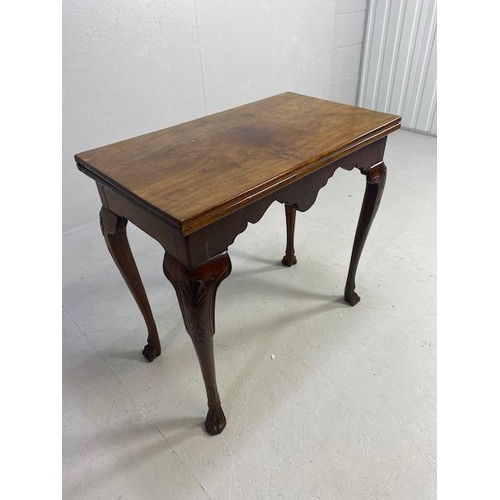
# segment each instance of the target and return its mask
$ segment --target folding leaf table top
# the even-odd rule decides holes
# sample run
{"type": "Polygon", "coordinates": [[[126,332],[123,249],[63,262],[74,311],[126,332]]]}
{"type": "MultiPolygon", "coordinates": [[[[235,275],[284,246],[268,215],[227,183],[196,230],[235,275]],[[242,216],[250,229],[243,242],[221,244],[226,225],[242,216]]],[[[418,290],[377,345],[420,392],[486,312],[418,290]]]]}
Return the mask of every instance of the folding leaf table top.
{"type": "Polygon", "coordinates": [[[137,200],[173,223],[183,235],[187,235],[316,170],[328,162],[341,158],[398,128],[401,117],[291,93],[285,93],[223,112],[78,154],[75,158],[78,163],[126,195],[137,200]]]}

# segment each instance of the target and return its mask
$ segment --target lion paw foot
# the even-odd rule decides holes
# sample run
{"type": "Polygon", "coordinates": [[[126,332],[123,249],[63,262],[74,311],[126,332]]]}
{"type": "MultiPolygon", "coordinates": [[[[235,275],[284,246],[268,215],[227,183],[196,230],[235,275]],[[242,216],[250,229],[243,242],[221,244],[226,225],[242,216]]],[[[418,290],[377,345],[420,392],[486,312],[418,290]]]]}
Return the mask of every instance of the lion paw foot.
{"type": "Polygon", "coordinates": [[[216,435],[222,432],[226,425],[226,419],[223,411],[221,407],[214,409],[209,409],[205,422],[205,427],[207,432],[211,435],[216,435]]]}
{"type": "Polygon", "coordinates": [[[161,354],[161,347],[150,344],[147,344],[144,348],[142,352],[142,353],[146,359],[150,362],[151,362],[157,357],[161,354]]]}
{"type": "Polygon", "coordinates": [[[344,297],[347,302],[352,306],[356,305],[360,300],[360,298],[358,294],[353,290],[346,291],[344,297]]]}
{"type": "Polygon", "coordinates": [[[291,261],[288,258],[286,254],[281,261],[283,265],[290,267],[293,265],[297,264],[297,260],[295,255],[292,256],[291,261]]]}

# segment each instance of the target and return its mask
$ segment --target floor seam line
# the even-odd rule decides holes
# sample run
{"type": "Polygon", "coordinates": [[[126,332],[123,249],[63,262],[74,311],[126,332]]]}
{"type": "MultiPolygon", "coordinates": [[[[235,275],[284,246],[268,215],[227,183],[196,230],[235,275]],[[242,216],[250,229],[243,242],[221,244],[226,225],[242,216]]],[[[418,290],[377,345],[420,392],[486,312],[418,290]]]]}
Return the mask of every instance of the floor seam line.
{"type": "Polygon", "coordinates": [[[85,223],[73,228],[67,230],[62,232],[62,236],[75,232],[81,229],[83,229],[90,225],[94,224],[99,221],[90,221],[86,223],[85,223]]]}
{"type": "Polygon", "coordinates": [[[89,343],[93,348],[97,351],[97,350],[93,344],[76,321],[72,316],[66,309],[63,305],[62,308],[62,309],[70,319],[77,328],[79,331],[89,343]]]}
{"type": "Polygon", "coordinates": [[[212,500],[202,485],[186,464],[178,454],[173,447],[169,442],[167,438],[161,431],[158,427],[151,419],[144,409],[141,403],[136,399],[132,393],[128,388],[121,380],[107,361],[99,352],[96,347],[92,345],[96,350],[98,354],[120,384],[125,390],[129,395],[132,400],[138,407],[145,417],[149,423],[158,433],[168,446],[172,452],[190,475],[203,491],[206,495],[209,500],[212,500]]]}
{"type": "MultiPolygon", "coordinates": [[[[213,500],[212,499],[203,486],[189,468],[186,464],[177,453],[170,443],[166,437],[141,407],[141,410],[146,418],[150,424],[159,434],[162,438],[168,445],[174,454],[186,469],[194,480],[200,487],[206,495],[209,500],[213,500]]],[[[139,407],[141,405],[138,403],[139,407]]]]}
{"type": "MultiPolygon", "coordinates": [[[[354,230],[354,235],[352,234],[332,226],[319,220],[313,218],[313,217],[309,216],[310,220],[324,226],[325,227],[333,230],[348,237],[352,237],[354,242],[355,235],[355,231],[354,230]]],[[[364,247],[371,247],[375,249],[387,252],[387,250],[383,248],[373,244],[368,241],[366,241],[364,245],[364,247]]]]}
{"type": "Polygon", "coordinates": [[[157,431],[160,436],[166,443],[172,452],[202,490],[209,500],[213,500],[212,499],[203,486],[171,445],[166,437],[150,418],[148,414],[145,411],[141,404],[134,396],[128,388],[121,380],[111,366],[93,343],[86,335],[74,319],[64,307],[62,306],[63,311],[65,312],[81,333],[105,364],[118,382],[125,390],[133,402],[136,404],[140,411],[145,417],[151,426],[157,431]]]}
{"type": "MultiPolygon", "coordinates": [[[[322,221],[313,218],[313,217],[309,216],[309,220],[317,223],[327,228],[338,232],[348,237],[352,236],[354,242],[355,233],[354,235],[332,226],[322,221]]],[[[378,245],[374,244],[369,241],[370,234],[368,234],[367,241],[365,241],[364,248],[369,247],[387,253],[388,255],[392,255],[392,251],[378,245]]]]}

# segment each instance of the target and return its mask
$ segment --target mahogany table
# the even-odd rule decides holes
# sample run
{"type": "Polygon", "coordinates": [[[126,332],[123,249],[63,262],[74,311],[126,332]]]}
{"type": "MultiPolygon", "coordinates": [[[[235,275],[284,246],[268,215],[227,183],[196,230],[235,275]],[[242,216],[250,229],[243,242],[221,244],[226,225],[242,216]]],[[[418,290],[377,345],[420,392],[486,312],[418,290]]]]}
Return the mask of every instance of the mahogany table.
{"type": "Polygon", "coordinates": [[[366,189],[355,237],[345,290],[345,300],[353,306],[360,300],[355,291],[355,275],[363,246],[380,202],[386,177],[386,167],[383,158],[387,135],[400,127],[400,117],[292,93],[284,93],[220,113],[78,154],[75,158],[79,169],[96,181],[102,204],[100,215],[101,228],[109,251],[136,301],[147,325],[148,338],[142,354],[151,362],[161,353],[160,341],[147,297],[126,236],[126,225],[129,220],[159,242],[165,250],[163,266],[165,275],[175,288],[185,325],[196,350],[205,384],[209,408],[205,423],[206,431],[213,435],[221,433],[226,424],[216,383],[213,343],[215,298],[218,286],[231,273],[231,263],[227,250],[237,235],[245,230],[249,222],[256,223],[275,199],[285,205],[287,232],[287,242],[283,265],[290,266],[296,263],[293,240],[296,210],[305,211],[313,205],[319,191],[338,168],[349,170],[358,169],[366,176],[366,189]]]}

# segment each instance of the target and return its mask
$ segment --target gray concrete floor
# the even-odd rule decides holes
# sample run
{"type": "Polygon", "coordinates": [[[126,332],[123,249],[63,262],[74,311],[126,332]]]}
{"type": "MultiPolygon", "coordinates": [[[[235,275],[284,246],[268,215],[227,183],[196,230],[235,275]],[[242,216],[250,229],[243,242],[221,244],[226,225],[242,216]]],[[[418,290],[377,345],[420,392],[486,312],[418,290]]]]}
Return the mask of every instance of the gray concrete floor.
{"type": "Polygon", "coordinates": [[[357,289],[362,301],[353,309],[341,300],[356,225],[364,189],[364,178],[357,172],[337,171],[308,213],[297,213],[296,238],[297,267],[285,268],[279,264],[285,245],[284,206],[274,203],[258,224],[250,225],[229,249],[234,270],[219,288],[216,311],[216,357],[219,388],[228,424],[221,436],[213,437],[204,434],[205,396],[196,356],[183,326],[174,291],[162,274],[162,248],[132,225],[128,235],[156,317],[164,353],[150,365],[140,355],[147,334],[140,313],[108,254],[97,221],[63,235],[63,498],[68,499],[309,499],[369,500],[376,499],[434,499],[436,494],[436,138],[399,130],[389,137],[386,152],[388,178],[383,199],[361,260],[357,276],[357,289]]]}

